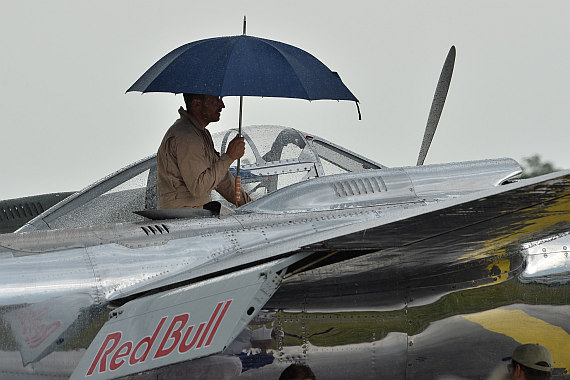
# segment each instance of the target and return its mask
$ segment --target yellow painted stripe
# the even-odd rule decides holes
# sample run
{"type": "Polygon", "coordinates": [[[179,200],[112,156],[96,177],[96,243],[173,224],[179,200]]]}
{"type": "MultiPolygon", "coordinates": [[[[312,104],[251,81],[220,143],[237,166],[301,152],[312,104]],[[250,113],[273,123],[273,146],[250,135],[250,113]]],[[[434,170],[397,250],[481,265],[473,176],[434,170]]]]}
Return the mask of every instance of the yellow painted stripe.
{"type": "Polygon", "coordinates": [[[463,318],[480,325],[487,330],[508,336],[521,344],[532,343],[537,343],[546,347],[552,354],[555,368],[564,368],[570,372],[570,335],[559,326],[552,325],[540,319],[531,316],[520,310],[495,309],[479,313],[463,316],[463,318]]]}
{"type": "Polygon", "coordinates": [[[520,211],[519,221],[524,222],[523,228],[516,229],[515,233],[510,232],[510,229],[506,229],[504,234],[493,239],[484,241],[484,247],[473,251],[466,251],[458,260],[474,260],[497,255],[501,256],[506,254],[504,247],[513,244],[519,244],[524,241],[528,241],[531,236],[537,231],[543,230],[559,223],[568,223],[568,218],[570,211],[570,201],[569,190],[565,188],[566,196],[556,199],[545,208],[540,209],[539,213],[536,206],[526,211],[520,211]]]}
{"type": "Polygon", "coordinates": [[[496,285],[496,284],[507,280],[509,276],[508,275],[510,268],[511,263],[510,259],[505,259],[500,256],[494,258],[492,263],[488,265],[486,269],[491,272],[494,267],[498,267],[500,271],[499,275],[494,277],[498,280],[487,285],[496,285]]]}

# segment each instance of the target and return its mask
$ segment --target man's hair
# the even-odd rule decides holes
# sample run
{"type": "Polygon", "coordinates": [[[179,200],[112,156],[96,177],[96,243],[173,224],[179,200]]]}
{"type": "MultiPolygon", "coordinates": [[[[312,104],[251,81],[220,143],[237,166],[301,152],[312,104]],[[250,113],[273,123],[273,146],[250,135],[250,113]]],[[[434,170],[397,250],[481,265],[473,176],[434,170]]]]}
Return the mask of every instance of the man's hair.
{"type": "Polygon", "coordinates": [[[279,380],[304,380],[306,379],[315,380],[315,376],[311,369],[306,365],[294,363],[287,367],[280,375],[279,380]]]}
{"type": "MultiPolygon", "coordinates": [[[[521,369],[525,374],[527,380],[548,380],[552,379],[552,372],[542,371],[538,370],[527,367],[519,363],[512,359],[512,366],[514,367],[517,365],[519,365],[521,369]]],[[[548,366],[548,363],[542,362],[535,364],[541,365],[548,366]]]]}
{"type": "Polygon", "coordinates": [[[203,100],[205,95],[201,94],[183,93],[184,103],[185,101],[187,111],[190,111],[192,101],[195,99],[203,100]]]}

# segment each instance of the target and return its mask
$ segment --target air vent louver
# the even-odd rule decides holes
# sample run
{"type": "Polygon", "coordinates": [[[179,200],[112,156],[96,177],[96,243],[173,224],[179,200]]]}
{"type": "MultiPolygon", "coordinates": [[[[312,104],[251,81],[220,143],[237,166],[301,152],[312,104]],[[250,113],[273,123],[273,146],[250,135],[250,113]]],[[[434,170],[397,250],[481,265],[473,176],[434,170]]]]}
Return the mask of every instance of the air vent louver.
{"type": "Polygon", "coordinates": [[[170,232],[168,228],[165,224],[162,224],[158,225],[154,225],[144,226],[140,228],[145,232],[147,236],[154,235],[167,234],[170,232]]]}
{"type": "Polygon", "coordinates": [[[334,189],[337,196],[340,197],[356,196],[381,192],[386,192],[387,190],[386,186],[384,182],[381,177],[370,177],[372,178],[353,179],[332,183],[334,189]]]}
{"type": "Polygon", "coordinates": [[[19,219],[22,218],[30,219],[38,215],[44,211],[44,210],[40,203],[36,202],[30,202],[28,203],[23,203],[11,206],[5,207],[0,207],[0,221],[3,220],[19,219]]]}

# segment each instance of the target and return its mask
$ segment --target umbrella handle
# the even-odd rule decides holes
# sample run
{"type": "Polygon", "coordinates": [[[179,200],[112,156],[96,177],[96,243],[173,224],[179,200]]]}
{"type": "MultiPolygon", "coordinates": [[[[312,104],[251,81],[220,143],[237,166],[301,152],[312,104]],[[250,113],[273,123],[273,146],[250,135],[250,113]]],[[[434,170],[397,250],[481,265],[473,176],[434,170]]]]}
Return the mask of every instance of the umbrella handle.
{"type": "Polygon", "coordinates": [[[235,202],[236,206],[239,206],[239,204],[241,197],[241,178],[238,174],[235,179],[235,202]]]}

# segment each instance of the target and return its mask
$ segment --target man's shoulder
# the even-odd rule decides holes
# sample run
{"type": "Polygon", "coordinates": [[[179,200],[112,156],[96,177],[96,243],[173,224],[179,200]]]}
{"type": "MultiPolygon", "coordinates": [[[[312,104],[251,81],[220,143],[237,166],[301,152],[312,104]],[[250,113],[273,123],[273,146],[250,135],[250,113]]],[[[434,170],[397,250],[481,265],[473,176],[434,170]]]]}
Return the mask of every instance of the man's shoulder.
{"type": "Polygon", "coordinates": [[[182,153],[182,151],[189,151],[200,152],[206,150],[204,139],[200,136],[199,131],[196,131],[192,126],[185,123],[184,122],[180,123],[177,120],[169,129],[165,135],[159,149],[175,152],[182,153]]]}
{"type": "Polygon", "coordinates": [[[198,132],[191,122],[183,118],[179,118],[181,119],[176,120],[166,133],[165,138],[177,137],[184,138],[193,138],[198,135],[198,132]]]}

